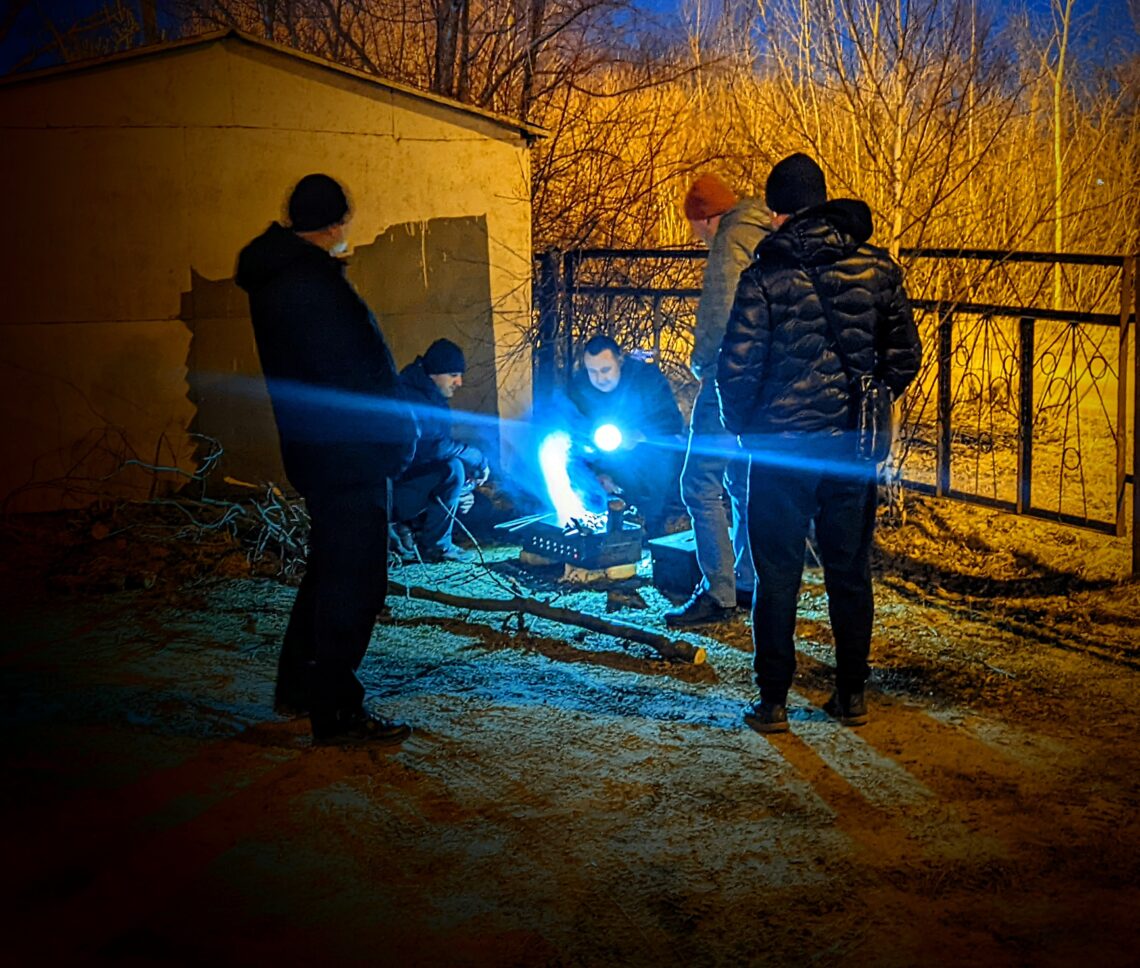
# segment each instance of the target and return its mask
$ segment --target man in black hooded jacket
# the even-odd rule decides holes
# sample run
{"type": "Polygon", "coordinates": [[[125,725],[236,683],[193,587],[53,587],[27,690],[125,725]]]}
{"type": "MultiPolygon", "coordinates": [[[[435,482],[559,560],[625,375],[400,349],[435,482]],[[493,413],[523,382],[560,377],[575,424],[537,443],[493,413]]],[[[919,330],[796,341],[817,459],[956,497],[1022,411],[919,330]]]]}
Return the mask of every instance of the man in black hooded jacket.
{"type": "Polygon", "coordinates": [[[311,522],[307,568],[295,600],[279,660],[275,699],[278,712],[309,712],[315,743],[399,742],[411,732],[406,725],[371,716],[363,707],[364,690],[355,673],[364,656],[387,591],[389,482],[413,460],[417,431],[414,415],[403,399],[393,358],[373,315],[346,278],[343,261],[351,212],[342,186],[325,174],[303,177],[290,195],[288,229],[275,222],[240,253],[235,281],[248,293],[254,333],[277,424],[286,476],[305,500],[311,522]]]}
{"type": "Polygon", "coordinates": [[[814,518],[836,648],[836,689],[824,710],[851,727],[868,721],[864,694],[873,617],[870,559],[877,491],[874,463],[856,461],[853,427],[854,395],[851,384],[867,373],[883,379],[896,399],[917,375],[922,352],[899,267],[884,250],[865,244],[873,229],[869,208],[860,200],[827,200],[824,174],[811,158],[797,153],[774,166],[765,189],[775,231],[758,245],[753,263],[742,274],[718,360],[717,384],[724,426],[739,436],[751,456],[747,529],[758,581],[753,608],[754,670],[761,698],[744,712],[746,724],[763,733],[787,731],[786,699],[795,673],[795,621],[808,525],[814,518]]]}

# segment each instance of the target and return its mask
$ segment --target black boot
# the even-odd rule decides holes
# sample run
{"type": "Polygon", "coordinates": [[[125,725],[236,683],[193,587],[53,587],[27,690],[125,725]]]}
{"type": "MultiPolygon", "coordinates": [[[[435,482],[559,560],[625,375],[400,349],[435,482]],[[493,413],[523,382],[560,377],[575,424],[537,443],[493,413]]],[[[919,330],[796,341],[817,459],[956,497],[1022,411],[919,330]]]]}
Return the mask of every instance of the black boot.
{"type": "Polygon", "coordinates": [[[408,725],[394,721],[376,717],[361,710],[351,714],[337,714],[313,723],[313,741],[315,745],[335,745],[394,744],[402,742],[410,735],[411,729],[408,725]]]}
{"type": "Polygon", "coordinates": [[[869,720],[864,692],[852,693],[845,698],[835,691],[823,706],[824,711],[830,716],[839,720],[843,725],[851,727],[865,725],[869,720]]]}
{"type": "Polygon", "coordinates": [[[755,731],[762,734],[780,733],[789,731],[786,703],[776,703],[760,700],[746,708],[743,717],[746,724],[755,731]]]}
{"type": "Polygon", "coordinates": [[[708,592],[698,588],[684,606],[666,611],[664,617],[668,627],[677,628],[719,623],[731,619],[737,610],[735,605],[723,606],[716,602],[708,592]]]}

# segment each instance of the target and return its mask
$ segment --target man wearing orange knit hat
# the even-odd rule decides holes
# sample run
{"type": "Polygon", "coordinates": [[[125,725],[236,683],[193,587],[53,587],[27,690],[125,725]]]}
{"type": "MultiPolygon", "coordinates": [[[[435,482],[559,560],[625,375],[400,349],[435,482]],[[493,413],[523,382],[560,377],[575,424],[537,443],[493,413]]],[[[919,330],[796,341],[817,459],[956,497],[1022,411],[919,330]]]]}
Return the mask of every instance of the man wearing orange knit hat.
{"type": "Polygon", "coordinates": [[[703,577],[685,606],[665,612],[666,623],[673,628],[711,624],[732,618],[740,601],[750,603],[754,581],[745,522],[747,499],[747,464],[734,437],[721,424],[715,382],[717,357],[741,272],[750,264],[756,246],[770,231],[766,209],[758,200],[738,197],[716,174],[706,173],[695,179],[684,200],[684,211],[694,236],[710,247],[698,306],[690,368],[702,383],[692,413],[688,448],[681,478],[681,496],[693,522],[696,556],[703,577]],[[731,528],[723,497],[727,488],[732,510],[731,528]]]}

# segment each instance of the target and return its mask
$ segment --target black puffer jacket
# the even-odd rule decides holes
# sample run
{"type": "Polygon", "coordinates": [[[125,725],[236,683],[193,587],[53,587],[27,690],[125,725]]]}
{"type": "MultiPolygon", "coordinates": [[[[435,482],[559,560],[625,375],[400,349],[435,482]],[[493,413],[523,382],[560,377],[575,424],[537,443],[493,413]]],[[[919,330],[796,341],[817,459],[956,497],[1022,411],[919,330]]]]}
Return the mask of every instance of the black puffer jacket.
{"type": "Polygon", "coordinates": [[[412,460],[418,429],[410,406],[405,402],[392,356],[372,313],[345,277],[343,263],[275,222],[240,252],[235,282],[248,293],[255,339],[278,426],[285,472],[300,493],[381,483],[384,478],[397,476],[412,460]]]}
{"type": "Polygon", "coordinates": [[[718,360],[717,383],[724,425],[734,434],[841,434],[853,426],[853,409],[849,383],[816,289],[829,302],[834,325],[853,378],[872,372],[886,381],[896,399],[916,376],[921,359],[921,348],[899,266],[881,249],[865,244],[872,231],[870,209],[860,200],[835,200],[798,214],[758,245],[753,262],[742,275],[718,360]]]}

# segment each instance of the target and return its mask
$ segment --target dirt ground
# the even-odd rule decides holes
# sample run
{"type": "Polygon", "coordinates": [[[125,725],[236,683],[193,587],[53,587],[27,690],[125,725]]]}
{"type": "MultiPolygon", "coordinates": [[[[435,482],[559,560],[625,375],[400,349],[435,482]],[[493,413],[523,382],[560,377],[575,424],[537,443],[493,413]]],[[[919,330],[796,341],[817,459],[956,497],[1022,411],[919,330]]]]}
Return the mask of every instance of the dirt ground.
{"type": "MultiPolygon", "coordinates": [[[[790,733],[765,739],[742,726],[741,706],[750,699],[750,629],[743,618],[687,640],[706,647],[709,661],[699,666],[660,662],[649,648],[566,626],[392,596],[393,623],[379,625],[361,673],[378,710],[413,723],[414,736],[393,752],[310,747],[306,724],[273,715],[271,678],[294,590],[220,530],[191,534],[145,506],[6,520],[0,533],[4,612],[3,902],[11,964],[726,965],[810,964],[1137,965],[1140,940],[1140,583],[1129,579],[1129,542],[938,501],[908,500],[906,519],[880,528],[870,724],[846,730],[822,714],[833,660],[821,573],[806,570],[798,630],[800,661],[790,733]]],[[[630,581],[583,589],[519,566],[517,546],[486,546],[486,566],[404,566],[395,578],[463,595],[508,597],[517,585],[549,602],[664,631],[665,600],[650,583],[648,558],[630,581]]]]}

